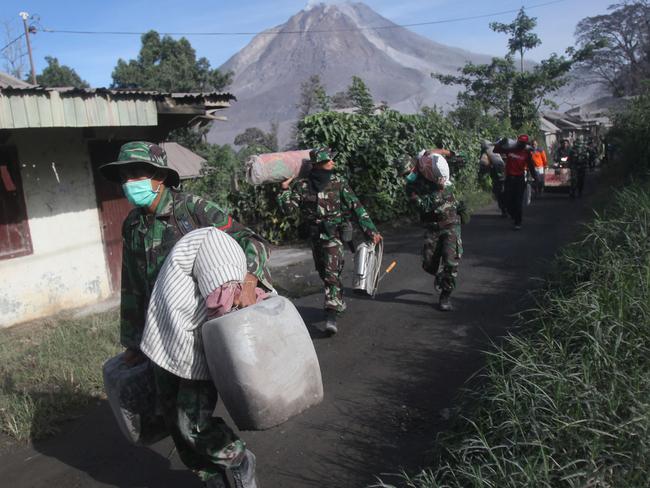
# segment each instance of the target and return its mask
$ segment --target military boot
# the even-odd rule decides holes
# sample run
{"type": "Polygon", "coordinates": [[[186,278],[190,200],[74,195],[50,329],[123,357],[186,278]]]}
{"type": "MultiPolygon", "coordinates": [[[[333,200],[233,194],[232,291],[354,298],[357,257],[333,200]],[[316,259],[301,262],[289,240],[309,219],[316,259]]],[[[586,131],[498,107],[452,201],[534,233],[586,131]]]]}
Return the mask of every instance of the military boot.
{"type": "Polygon", "coordinates": [[[326,315],[325,330],[328,334],[333,335],[338,332],[337,323],[337,316],[336,311],[328,309],[326,311],[326,315]]]}
{"type": "Polygon", "coordinates": [[[452,311],[453,309],[450,299],[451,292],[449,291],[442,291],[439,298],[439,309],[442,311],[452,311]]]}
{"type": "Polygon", "coordinates": [[[204,482],[205,488],[230,488],[230,484],[224,474],[218,474],[204,482]]]}
{"type": "Polygon", "coordinates": [[[229,469],[232,474],[234,485],[232,488],[259,488],[255,475],[256,461],[256,457],[250,450],[246,450],[242,461],[238,466],[229,469]]]}

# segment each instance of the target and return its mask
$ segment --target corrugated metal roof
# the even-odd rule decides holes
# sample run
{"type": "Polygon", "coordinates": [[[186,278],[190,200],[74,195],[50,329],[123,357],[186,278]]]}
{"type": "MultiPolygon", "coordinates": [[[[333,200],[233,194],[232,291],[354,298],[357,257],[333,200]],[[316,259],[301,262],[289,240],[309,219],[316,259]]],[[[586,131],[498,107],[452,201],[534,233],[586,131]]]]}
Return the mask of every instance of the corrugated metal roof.
{"type": "Polygon", "coordinates": [[[33,85],[12,76],[4,72],[0,72],[0,88],[6,88],[10,87],[21,88],[28,88],[33,86],[33,85]]]}
{"type": "Polygon", "coordinates": [[[157,126],[159,113],[175,114],[180,113],[200,116],[209,115],[215,110],[228,107],[235,98],[232,94],[215,92],[205,93],[167,93],[151,91],[115,90],[102,88],[90,89],[81,89],[69,87],[50,88],[29,85],[25,87],[0,87],[0,129],[63,127],[149,126],[157,126]]]}
{"type": "Polygon", "coordinates": [[[160,144],[166,151],[169,166],[177,171],[181,179],[194,178],[200,176],[202,167],[206,160],[200,156],[183,146],[174,142],[165,142],[160,144]]]}

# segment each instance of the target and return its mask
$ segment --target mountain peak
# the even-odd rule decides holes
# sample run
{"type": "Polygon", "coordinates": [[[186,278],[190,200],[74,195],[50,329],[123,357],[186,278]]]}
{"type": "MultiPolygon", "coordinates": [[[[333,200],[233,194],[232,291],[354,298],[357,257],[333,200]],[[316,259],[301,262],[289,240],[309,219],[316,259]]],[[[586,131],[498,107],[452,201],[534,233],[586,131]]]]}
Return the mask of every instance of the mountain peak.
{"type": "Polygon", "coordinates": [[[235,72],[230,89],[239,99],[228,112],[229,123],[215,125],[210,137],[213,142],[230,142],[248,127],[268,128],[272,122],[280,122],[280,136],[287,134],[297,115],[296,104],[300,97],[301,83],[317,73],[329,95],[344,90],[350,85],[352,76],[360,76],[369,88],[376,102],[385,101],[392,107],[405,112],[418,111],[423,104],[444,107],[454,102],[458,88],[443,86],[429,76],[432,72],[453,74],[469,60],[476,63],[489,62],[489,57],[436,43],[399,26],[383,17],[362,2],[323,2],[309,1],[304,9],[298,12],[284,23],[257,36],[245,47],[226,62],[221,69],[235,72]]]}

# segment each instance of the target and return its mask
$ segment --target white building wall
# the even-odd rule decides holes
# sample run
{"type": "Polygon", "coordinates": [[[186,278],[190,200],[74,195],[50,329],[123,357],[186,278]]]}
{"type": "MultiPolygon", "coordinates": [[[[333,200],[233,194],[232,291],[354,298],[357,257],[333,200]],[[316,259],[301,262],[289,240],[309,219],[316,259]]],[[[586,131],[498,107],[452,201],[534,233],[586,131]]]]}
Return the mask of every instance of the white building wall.
{"type": "Polygon", "coordinates": [[[81,130],[41,130],[15,131],[8,143],[17,147],[33,249],[32,255],[0,261],[0,327],[5,327],[21,322],[44,317],[63,310],[95,303],[110,296],[109,278],[103,247],[92,172],[86,144],[83,139],[81,130]]]}

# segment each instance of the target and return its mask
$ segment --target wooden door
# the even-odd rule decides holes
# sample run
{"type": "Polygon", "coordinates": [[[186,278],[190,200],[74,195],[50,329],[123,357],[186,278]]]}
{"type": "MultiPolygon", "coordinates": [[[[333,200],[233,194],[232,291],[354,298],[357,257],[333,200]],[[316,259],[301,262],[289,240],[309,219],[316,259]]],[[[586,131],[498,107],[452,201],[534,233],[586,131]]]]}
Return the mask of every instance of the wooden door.
{"type": "Polygon", "coordinates": [[[89,150],[93,171],[104,249],[110,276],[111,289],[113,293],[120,292],[122,255],[122,224],[129,212],[133,208],[124,196],[120,185],[107,180],[99,173],[98,168],[107,162],[116,160],[121,146],[125,141],[114,141],[108,142],[98,141],[89,143],[89,150]]]}

